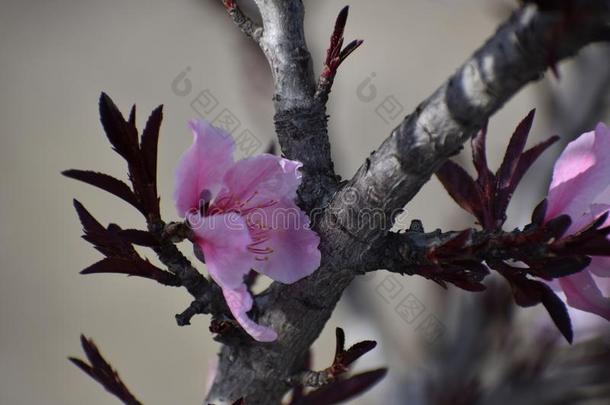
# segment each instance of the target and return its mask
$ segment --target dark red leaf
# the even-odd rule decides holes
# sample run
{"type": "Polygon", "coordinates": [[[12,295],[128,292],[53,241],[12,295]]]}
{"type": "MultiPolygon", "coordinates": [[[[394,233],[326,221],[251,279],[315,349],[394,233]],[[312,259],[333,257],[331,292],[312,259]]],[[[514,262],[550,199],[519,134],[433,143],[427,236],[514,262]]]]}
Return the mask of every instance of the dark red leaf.
{"type": "Polygon", "coordinates": [[[85,233],[101,233],[107,231],[86,209],[77,199],[73,199],[73,204],[77,212],[77,214],[84,229],[85,233]]]}
{"type": "Polygon", "coordinates": [[[495,193],[495,176],[489,169],[486,154],[487,120],[482,128],[472,140],[471,143],[473,163],[478,175],[476,182],[479,186],[484,197],[485,204],[489,204],[495,193]]]}
{"type": "Polygon", "coordinates": [[[344,380],[338,380],[310,393],[295,405],[328,405],[337,404],[355,397],[363,393],[369,389],[382,379],[387,373],[387,368],[382,368],[358,374],[344,380]]]}
{"type": "Polygon", "coordinates": [[[497,173],[498,188],[503,189],[508,187],[519,162],[520,157],[524,149],[533,121],[535,114],[535,108],[529,112],[529,113],[520,123],[515,130],[511,138],[502,163],[497,173]]]}
{"type": "Polygon", "coordinates": [[[122,199],[130,204],[140,211],[143,212],[141,205],[137,198],[128,185],[120,180],[108,175],[101,173],[90,171],[72,169],[61,172],[64,176],[84,182],[108,192],[122,199]]]}
{"type": "Polygon", "coordinates": [[[345,334],[343,329],[337,326],[336,331],[336,344],[335,359],[345,351],[345,334]]]}
{"type": "Polygon", "coordinates": [[[131,109],[130,112],[128,120],[129,127],[130,126],[136,129],[137,132],[136,124],[136,105],[134,104],[131,109]]]}
{"type": "Polygon", "coordinates": [[[531,219],[531,223],[540,226],[543,224],[547,209],[548,203],[547,199],[544,199],[536,206],[532,214],[531,219]]]}
{"type": "Polygon", "coordinates": [[[103,357],[99,351],[93,340],[88,339],[81,335],[81,344],[86,355],[90,363],[90,365],[77,358],[71,357],[69,359],[70,361],[93,379],[99,383],[109,392],[118,398],[122,402],[127,405],[142,405],[140,401],[136,399],[122,381],[117,373],[113,368],[103,357]]]}
{"type": "Polygon", "coordinates": [[[372,350],[377,346],[377,342],[368,340],[366,341],[362,341],[355,344],[345,351],[343,355],[341,355],[341,364],[346,367],[350,365],[365,354],[372,350]]]}
{"type": "Polygon", "coordinates": [[[606,211],[598,217],[584,230],[591,229],[599,229],[606,221],[607,220],[610,213],[609,211],[606,211]]]}
{"type": "Polygon", "coordinates": [[[95,379],[95,375],[93,371],[92,367],[83,361],[77,358],[71,357],[67,358],[75,365],[84,372],[90,376],[90,377],[95,379]]]}
{"type": "Polygon", "coordinates": [[[349,6],[345,6],[339,13],[336,20],[333,32],[331,36],[330,45],[328,52],[329,54],[338,47],[340,51],[341,46],[340,42],[342,41],[345,28],[349,12],[349,6]]]}
{"type": "Polygon", "coordinates": [[[84,232],[83,239],[94,245],[95,248],[107,257],[122,257],[126,258],[139,257],[131,244],[119,235],[120,227],[111,224],[108,229],[104,228],[86,209],[79,201],[74,200],[73,203],[83,227],[84,232]]]}
{"type": "Polygon", "coordinates": [[[581,271],[587,267],[588,267],[591,262],[591,258],[587,256],[571,256],[565,257],[559,257],[546,263],[543,269],[544,272],[553,278],[557,278],[571,275],[581,271]]]}
{"type": "Polygon", "coordinates": [[[559,330],[569,343],[572,343],[573,339],[573,331],[570,317],[565,304],[552,290],[547,284],[540,283],[541,295],[541,299],[543,304],[547,310],[553,321],[559,330]]]}
{"type": "Polygon", "coordinates": [[[549,232],[553,236],[558,239],[562,237],[568,229],[572,222],[571,218],[567,215],[561,215],[551,219],[546,222],[544,226],[545,230],[549,232]]]}
{"type": "Polygon", "coordinates": [[[515,189],[525,172],[534,161],[537,156],[534,152],[541,152],[545,149],[535,149],[524,158],[522,154],[534,119],[535,110],[532,110],[528,115],[517,127],[509,143],[502,163],[496,174],[497,189],[494,201],[494,216],[497,222],[502,223],[506,220],[506,211],[515,189]]]}
{"type": "Polygon", "coordinates": [[[509,280],[513,289],[513,294],[518,305],[525,307],[536,305],[539,303],[543,304],[559,330],[570,343],[572,342],[573,334],[571,325],[571,321],[564,303],[556,295],[548,285],[541,281],[528,279],[525,275],[513,275],[503,272],[502,274],[509,280]]]}
{"type": "Polygon", "coordinates": [[[101,122],[105,131],[106,135],[116,151],[129,162],[131,162],[137,159],[137,139],[138,135],[135,126],[130,125],[124,118],[120,111],[111,99],[106,93],[102,93],[100,97],[99,104],[101,122]]]}
{"type": "Polygon", "coordinates": [[[119,274],[125,274],[129,276],[136,276],[155,280],[163,285],[176,286],[181,285],[180,281],[176,275],[158,268],[146,260],[139,258],[128,259],[115,257],[110,257],[101,260],[81,271],[81,274],[114,273],[119,274]]]}
{"type": "Polygon", "coordinates": [[[141,212],[148,218],[159,218],[159,201],[156,190],[156,173],[151,173],[156,170],[156,157],[151,155],[156,153],[158,133],[157,126],[160,122],[162,117],[160,107],[153,111],[146,128],[146,137],[142,140],[144,152],[138,143],[138,133],[136,127],[131,122],[127,122],[111,99],[103,92],[100,98],[100,113],[101,121],[107,136],[114,148],[128,163],[129,177],[133,186],[133,191],[141,205],[141,212]]]}
{"type": "Polygon", "coordinates": [[[143,159],[144,159],[148,175],[148,179],[155,179],[157,171],[157,150],[160,127],[163,116],[162,110],[164,106],[158,106],[151,114],[148,119],[142,134],[141,143],[141,148],[143,159]]]}
{"type": "Polygon", "coordinates": [[[513,194],[524,175],[531,166],[546,149],[556,142],[560,138],[557,136],[553,136],[545,141],[534,146],[520,155],[516,166],[507,184],[498,190],[498,195],[496,199],[496,216],[501,219],[505,217],[506,211],[513,194]]]}
{"type": "Polygon", "coordinates": [[[123,238],[129,242],[136,245],[150,247],[154,247],[159,245],[158,239],[151,232],[133,229],[127,229],[119,231],[119,236],[123,238]]]}
{"type": "Polygon", "coordinates": [[[519,159],[519,160],[512,178],[510,188],[514,191],[524,175],[534,162],[539,158],[542,153],[559,140],[559,136],[555,135],[523,152],[519,159]]]}
{"type": "Polygon", "coordinates": [[[565,250],[581,254],[593,256],[610,256],[610,240],[608,240],[608,234],[610,234],[610,227],[605,227],[592,232],[594,234],[585,238],[577,238],[577,240],[573,242],[569,242],[565,244],[565,250]]]}
{"type": "Polygon", "coordinates": [[[342,61],[346,59],[350,54],[363,44],[364,40],[353,40],[340,52],[339,57],[340,61],[342,61]]]}
{"type": "Polygon", "coordinates": [[[530,307],[539,304],[541,301],[541,295],[536,281],[527,278],[522,269],[511,266],[501,261],[489,261],[488,263],[490,267],[496,270],[509,281],[515,301],[519,306],[526,307],[530,307]]]}
{"type": "Polygon", "coordinates": [[[462,208],[480,220],[482,219],[482,214],[481,197],[474,181],[462,167],[452,161],[448,160],[436,173],[437,177],[449,194],[456,202],[462,208]]]}

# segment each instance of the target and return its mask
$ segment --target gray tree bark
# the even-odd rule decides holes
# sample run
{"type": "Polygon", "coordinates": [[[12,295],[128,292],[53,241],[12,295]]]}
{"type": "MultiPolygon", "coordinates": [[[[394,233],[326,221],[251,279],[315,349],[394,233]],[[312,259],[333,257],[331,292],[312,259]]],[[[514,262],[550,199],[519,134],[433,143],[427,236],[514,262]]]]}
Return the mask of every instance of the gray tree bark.
{"type": "MultiPolygon", "coordinates": [[[[562,11],[539,11],[534,5],[521,8],[436,91],[405,119],[366,161],[347,184],[340,183],[333,169],[326,124],[327,119],[324,101],[314,96],[316,84],[303,30],[304,7],[300,0],[255,0],[263,19],[263,27],[246,26],[267,57],[275,83],[275,126],[283,154],[288,158],[302,161],[304,181],[299,193],[301,207],[308,212],[321,239],[322,263],[320,268],[309,277],[291,285],[274,284],[256,299],[260,323],[271,326],[280,335],[276,342],[263,344],[250,340],[230,343],[222,346],[216,378],[205,403],[229,403],[243,397],[247,404],[277,404],[290,387],[285,381],[301,369],[306,353],[325,325],[343,292],[355,276],[369,269],[372,257],[377,258],[380,250],[392,246],[386,243],[395,216],[414,196],[448,157],[458,152],[465,141],[475,134],[492,114],[529,82],[540,79],[550,64],[573,55],[586,44],[609,39],[610,0],[572,0],[579,19],[570,21],[562,11]],[[372,216],[361,213],[375,211],[383,213],[384,221],[374,221],[372,216]]],[[[242,29],[245,24],[230,13],[242,29]]]]}

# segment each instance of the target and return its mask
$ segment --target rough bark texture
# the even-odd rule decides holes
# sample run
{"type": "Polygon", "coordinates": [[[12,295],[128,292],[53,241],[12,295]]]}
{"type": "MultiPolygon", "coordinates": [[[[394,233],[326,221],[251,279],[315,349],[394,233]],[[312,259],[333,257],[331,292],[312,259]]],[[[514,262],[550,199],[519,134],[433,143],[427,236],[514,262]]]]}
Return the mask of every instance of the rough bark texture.
{"type": "Polygon", "coordinates": [[[216,378],[206,403],[228,403],[244,396],[247,404],[278,404],[289,386],[284,382],[301,367],[304,355],[324,327],[343,291],[355,276],[365,270],[367,252],[383,243],[395,216],[410,200],[448,157],[458,152],[462,144],[478,131],[483,123],[523,86],[541,77],[549,64],[572,55],[589,43],[607,38],[610,19],[610,1],[573,0],[578,19],[567,21],[563,12],[542,12],[531,6],[519,10],[451,77],[396,128],[391,135],[368,159],[346,186],[340,188],[333,169],[327,133],[325,107],[314,98],[315,85],[310,56],[305,43],[303,29],[303,4],[297,0],[256,0],[263,19],[263,32],[259,42],[270,64],[275,83],[276,130],[285,157],[303,161],[304,182],[300,192],[301,206],[308,211],[321,238],[322,265],[313,275],[292,285],[274,284],[256,300],[260,323],[271,326],[280,334],[277,342],[262,344],[249,340],[223,346],[216,378]],[[383,222],[370,213],[383,212],[383,222]]]}

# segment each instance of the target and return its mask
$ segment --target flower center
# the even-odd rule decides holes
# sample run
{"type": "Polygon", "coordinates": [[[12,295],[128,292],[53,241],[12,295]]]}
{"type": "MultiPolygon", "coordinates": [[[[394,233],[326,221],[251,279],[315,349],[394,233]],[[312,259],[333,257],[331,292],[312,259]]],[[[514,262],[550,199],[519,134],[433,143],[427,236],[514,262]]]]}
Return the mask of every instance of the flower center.
{"type": "MultiPolygon", "coordinates": [[[[265,218],[269,215],[269,211],[264,209],[276,205],[279,201],[271,199],[270,200],[254,201],[259,195],[258,191],[255,191],[245,199],[240,199],[231,194],[222,196],[210,204],[209,200],[205,205],[205,212],[202,214],[208,216],[235,212],[244,218],[253,242],[247,246],[248,250],[254,254],[257,261],[264,261],[269,260],[269,256],[274,250],[267,244],[270,238],[269,232],[273,230],[266,224],[272,223],[272,218],[265,218]]],[[[201,201],[205,200],[201,197],[201,201]]]]}

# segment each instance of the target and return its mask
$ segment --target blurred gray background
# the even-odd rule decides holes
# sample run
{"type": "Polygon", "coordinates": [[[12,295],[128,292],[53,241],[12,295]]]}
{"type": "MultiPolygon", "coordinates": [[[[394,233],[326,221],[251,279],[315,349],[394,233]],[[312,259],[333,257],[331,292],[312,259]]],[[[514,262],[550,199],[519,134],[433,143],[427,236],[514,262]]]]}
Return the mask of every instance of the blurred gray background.
{"type": "MultiPolygon", "coordinates": [[[[105,0],[0,0],[0,405],[43,404],[114,404],[114,398],[65,359],[70,355],[81,355],[78,334],[92,336],[134,393],[147,404],[201,404],[209,366],[218,348],[208,330],[209,317],[198,316],[189,327],[178,327],[173,317],[191,302],[185,291],[161,286],[147,280],[111,275],[80,276],[77,272],[99,259],[99,254],[80,238],[81,228],[71,204],[77,198],[101,221],[142,228],[143,222],[133,208],[97,190],[60,176],[60,171],[70,168],[94,169],[124,178],[127,171],[104,137],[98,120],[97,99],[106,90],[124,112],[136,102],[140,129],[152,108],[164,103],[164,119],[159,149],[159,185],[165,219],[176,219],[171,199],[173,170],[179,156],[192,140],[185,123],[198,115],[190,103],[204,91],[219,104],[204,117],[212,121],[226,109],[239,121],[236,136],[246,130],[265,146],[273,139],[271,81],[264,58],[230,21],[218,1],[105,0]]],[[[345,40],[361,38],[366,42],[341,67],[329,101],[330,131],[336,167],[341,175],[348,178],[366,157],[417,104],[427,96],[490,35],[515,4],[511,1],[451,0],[352,0],[345,40]],[[396,108],[391,114],[378,107],[390,97],[396,108]]],[[[422,369],[422,335],[417,322],[405,322],[383,295],[384,272],[359,282],[350,299],[343,300],[315,347],[315,365],[325,367],[332,358],[335,326],[343,326],[349,340],[379,338],[381,345],[358,369],[387,365],[392,369],[386,382],[357,403],[379,403],[382,394],[392,398],[392,383],[422,369]]],[[[524,90],[490,121],[489,162],[495,168],[512,129],[533,106],[539,109],[530,144],[558,132],[567,140],[576,134],[593,109],[598,117],[605,110],[596,91],[607,81],[607,65],[592,64],[606,49],[588,50],[578,64],[560,65],[564,78],[559,84],[551,77],[524,90]],[[571,77],[585,74],[592,89],[571,77]]],[[[422,219],[426,229],[467,227],[473,220],[459,210],[433,178],[407,208],[404,224],[414,218],[422,219]]],[[[307,0],[306,32],[316,71],[320,70],[334,19],[345,1],[307,0]]],[[[508,226],[523,224],[546,189],[552,159],[560,150],[555,146],[531,171],[515,197],[508,226]]],[[[399,278],[402,296],[412,293],[425,307],[425,315],[438,318],[444,290],[423,279],[399,278]]]]}

